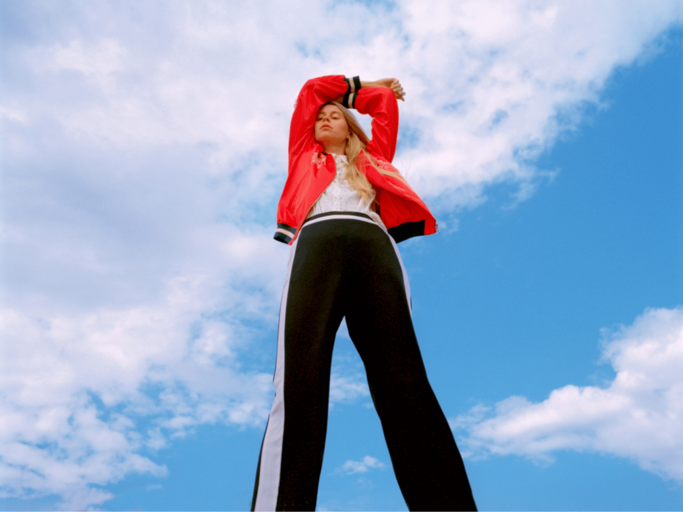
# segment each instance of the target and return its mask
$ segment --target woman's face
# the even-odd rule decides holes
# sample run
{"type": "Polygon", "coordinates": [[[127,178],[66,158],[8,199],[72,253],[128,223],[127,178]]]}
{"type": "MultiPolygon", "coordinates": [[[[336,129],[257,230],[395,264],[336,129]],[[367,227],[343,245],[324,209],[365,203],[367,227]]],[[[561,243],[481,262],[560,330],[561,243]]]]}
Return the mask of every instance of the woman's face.
{"type": "Polygon", "coordinates": [[[336,145],[346,144],[345,143],[350,133],[348,125],[342,113],[338,107],[334,105],[325,105],[319,110],[315,126],[315,140],[326,147],[336,145]]]}

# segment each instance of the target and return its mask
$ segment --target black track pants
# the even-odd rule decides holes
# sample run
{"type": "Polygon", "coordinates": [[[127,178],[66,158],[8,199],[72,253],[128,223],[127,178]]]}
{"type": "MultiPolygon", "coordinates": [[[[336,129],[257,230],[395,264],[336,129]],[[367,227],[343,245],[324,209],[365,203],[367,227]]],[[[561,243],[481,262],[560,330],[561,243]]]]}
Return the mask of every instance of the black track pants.
{"type": "Polygon", "coordinates": [[[276,394],[266,429],[258,465],[252,509],[261,511],[284,510],[315,510],[326,435],[332,353],[336,333],[344,316],[352,340],[364,364],[373,401],[378,412],[399,486],[410,510],[476,510],[463,463],[447,421],[429,384],[412,324],[408,282],[396,247],[392,239],[365,215],[346,212],[332,212],[312,217],[306,222],[292,247],[280,314],[276,370],[274,380],[276,394]]]}

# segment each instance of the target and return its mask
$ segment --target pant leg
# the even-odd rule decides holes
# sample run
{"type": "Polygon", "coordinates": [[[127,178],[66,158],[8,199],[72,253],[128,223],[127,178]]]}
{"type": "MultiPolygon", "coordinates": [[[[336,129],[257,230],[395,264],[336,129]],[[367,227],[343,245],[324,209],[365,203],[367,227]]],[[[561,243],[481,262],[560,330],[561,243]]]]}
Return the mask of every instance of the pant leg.
{"type": "Polygon", "coordinates": [[[380,228],[375,228],[370,238],[359,244],[354,252],[353,272],[349,274],[349,302],[346,316],[349,333],[364,363],[373,400],[382,424],[397,480],[410,510],[477,510],[463,463],[448,423],[429,384],[412,323],[408,287],[400,258],[394,244],[380,228]]]}
{"type": "Polygon", "coordinates": [[[282,299],[278,339],[278,354],[274,380],[276,395],[269,418],[260,455],[252,510],[315,510],[326,435],[331,364],[335,336],[343,317],[340,289],[342,277],[340,268],[344,253],[322,225],[305,226],[292,249],[289,274],[282,299]]]}

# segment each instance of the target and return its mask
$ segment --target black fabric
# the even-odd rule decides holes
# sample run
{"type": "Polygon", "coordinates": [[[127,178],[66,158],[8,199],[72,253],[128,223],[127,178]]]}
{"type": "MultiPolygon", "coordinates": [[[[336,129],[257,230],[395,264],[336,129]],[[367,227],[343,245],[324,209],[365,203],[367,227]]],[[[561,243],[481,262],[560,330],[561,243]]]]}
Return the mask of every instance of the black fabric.
{"type": "Polygon", "coordinates": [[[273,238],[278,241],[288,244],[292,239],[294,235],[297,231],[296,229],[292,227],[282,223],[278,223],[277,228],[287,231],[291,235],[287,235],[281,231],[276,231],[273,238]]]}
{"type": "Polygon", "coordinates": [[[351,109],[355,109],[355,105],[357,98],[357,93],[354,93],[350,95],[348,102],[347,108],[351,109]]]}
{"type": "Polygon", "coordinates": [[[395,242],[399,243],[407,239],[417,236],[423,236],[425,232],[425,221],[423,220],[418,222],[406,223],[388,229],[389,234],[394,238],[395,242]]]}
{"type": "Polygon", "coordinates": [[[357,93],[361,88],[361,81],[359,77],[360,76],[357,76],[353,77],[353,80],[355,88],[355,92],[357,93]]]}
{"type": "Polygon", "coordinates": [[[334,219],[334,213],[310,218],[300,232],[293,261],[284,318],[284,401],[285,419],[277,510],[315,510],[327,425],[331,363],[335,336],[342,320],[345,316],[350,336],[364,363],[372,398],[381,421],[396,477],[409,510],[476,510],[465,469],[449,426],[428,381],[412,323],[400,262],[388,235],[376,224],[354,219],[334,219]]]}
{"type": "Polygon", "coordinates": [[[286,224],[282,223],[278,223],[276,228],[283,229],[290,232],[293,236],[296,233],[297,229],[286,224]]]}
{"type": "Polygon", "coordinates": [[[343,97],[342,101],[342,105],[348,109],[348,105],[349,97],[351,93],[351,83],[349,79],[345,77],[344,81],[346,82],[347,86],[347,90],[343,97]]]}
{"type": "Polygon", "coordinates": [[[287,244],[292,240],[292,237],[287,236],[282,233],[278,231],[276,231],[273,238],[277,241],[287,244]]]}

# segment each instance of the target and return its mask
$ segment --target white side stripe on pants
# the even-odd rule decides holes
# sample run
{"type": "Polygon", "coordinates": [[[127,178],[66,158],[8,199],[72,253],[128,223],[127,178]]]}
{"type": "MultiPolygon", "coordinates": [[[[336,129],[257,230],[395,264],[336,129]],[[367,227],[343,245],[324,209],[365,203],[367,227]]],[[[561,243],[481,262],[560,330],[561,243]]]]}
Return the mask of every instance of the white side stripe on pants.
{"type": "MultiPolygon", "coordinates": [[[[307,222],[300,230],[296,239],[291,247],[285,283],[281,302],[278,332],[276,367],[274,376],[275,398],[272,406],[264,439],[261,457],[258,487],[254,510],[264,512],[275,511],[277,506],[284,434],[285,407],[284,398],[284,371],[285,357],[284,350],[287,301],[293,264],[296,252],[297,243],[304,228],[315,223],[335,219],[346,219],[370,223],[382,228],[370,219],[341,214],[327,216],[307,222]]],[[[408,278],[397,245],[391,236],[385,231],[392,244],[401,268],[406,296],[409,308],[412,316],[412,308],[408,278]]]]}
{"type": "Polygon", "coordinates": [[[278,330],[278,337],[276,363],[276,368],[274,376],[275,398],[269,417],[267,429],[265,434],[261,459],[259,481],[255,507],[255,511],[275,511],[278,497],[284,429],[284,364],[285,358],[284,349],[287,299],[291,274],[297,243],[299,238],[297,237],[290,249],[290,253],[285,284],[282,297],[278,330]]]}

